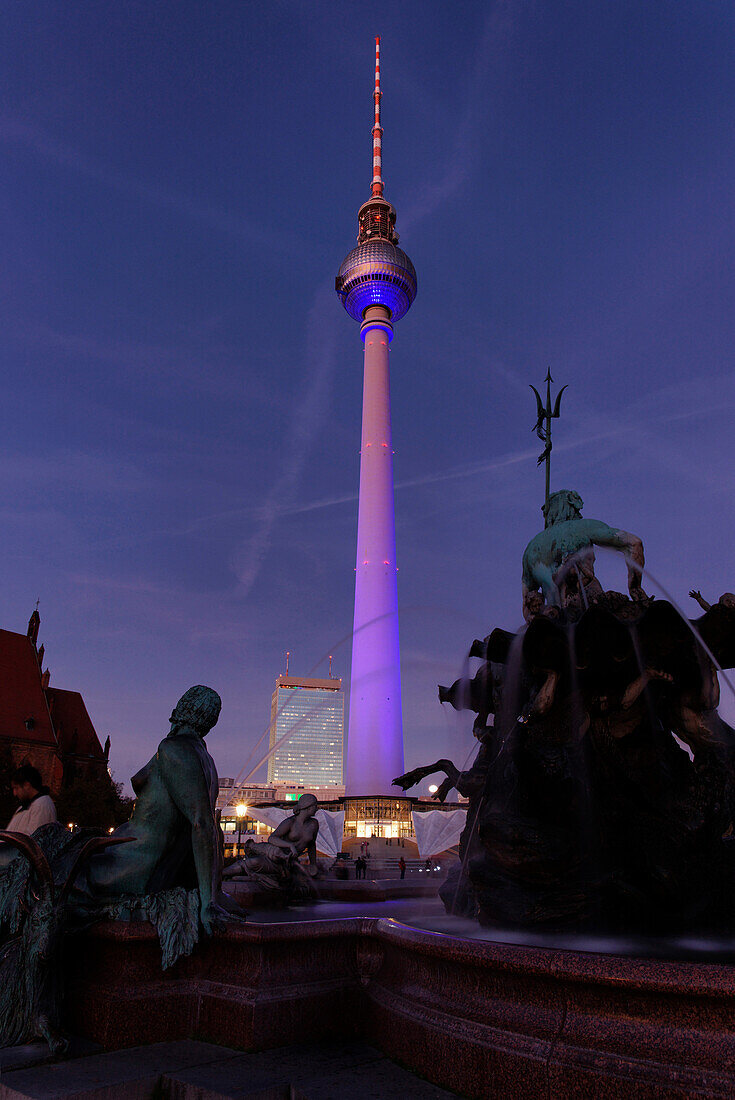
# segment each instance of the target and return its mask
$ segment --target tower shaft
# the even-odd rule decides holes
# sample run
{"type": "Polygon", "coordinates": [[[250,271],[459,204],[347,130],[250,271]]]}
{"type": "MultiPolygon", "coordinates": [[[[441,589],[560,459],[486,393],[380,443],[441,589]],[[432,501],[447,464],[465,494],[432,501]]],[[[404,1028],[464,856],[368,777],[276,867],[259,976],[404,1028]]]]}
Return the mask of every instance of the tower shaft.
{"type": "Polygon", "coordinates": [[[389,344],[392,334],[389,309],[381,305],[367,308],[361,330],[364,346],[364,380],[355,598],[346,782],[347,794],[391,794],[392,779],[404,771],[403,752],[393,471],[389,381],[389,344]]]}

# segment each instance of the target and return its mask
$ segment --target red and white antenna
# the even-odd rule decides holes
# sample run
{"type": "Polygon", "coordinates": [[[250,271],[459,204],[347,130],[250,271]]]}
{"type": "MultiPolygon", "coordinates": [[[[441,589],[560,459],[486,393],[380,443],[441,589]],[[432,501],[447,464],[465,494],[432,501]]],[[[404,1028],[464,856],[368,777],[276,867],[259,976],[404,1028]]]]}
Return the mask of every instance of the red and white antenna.
{"type": "Polygon", "coordinates": [[[372,197],[382,197],[384,186],[382,176],[382,131],[380,109],[381,100],[380,77],[380,38],[376,36],[375,86],[374,97],[375,113],[373,131],[373,173],[371,191],[372,197]]]}
{"type": "Polygon", "coordinates": [[[288,678],[289,672],[290,651],[286,651],[286,675],[288,678]]]}

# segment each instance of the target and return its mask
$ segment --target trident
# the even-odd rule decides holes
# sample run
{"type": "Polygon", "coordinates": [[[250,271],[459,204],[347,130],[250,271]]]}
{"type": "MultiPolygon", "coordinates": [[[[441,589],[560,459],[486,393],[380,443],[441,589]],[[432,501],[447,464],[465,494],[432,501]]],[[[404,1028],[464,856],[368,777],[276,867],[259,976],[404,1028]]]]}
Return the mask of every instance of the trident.
{"type": "MultiPolygon", "coordinates": [[[[556,397],[555,404],[552,411],[550,384],[554,382],[549,369],[545,380],[547,385],[546,406],[543,404],[541,396],[534,386],[530,386],[536,396],[537,404],[537,420],[533,429],[544,445],[544,450],[536,463],[540,466],[544,460],[546,464],[545,479],[545,500],[544,515],[547,516],[550,493],[550,461],[552,446],[552,419],[560,418],[560,407],[562,395],[567,386],[562,387],[556,397]]],[[[548,527],[548,517],[544,525],[548,527]]]]}

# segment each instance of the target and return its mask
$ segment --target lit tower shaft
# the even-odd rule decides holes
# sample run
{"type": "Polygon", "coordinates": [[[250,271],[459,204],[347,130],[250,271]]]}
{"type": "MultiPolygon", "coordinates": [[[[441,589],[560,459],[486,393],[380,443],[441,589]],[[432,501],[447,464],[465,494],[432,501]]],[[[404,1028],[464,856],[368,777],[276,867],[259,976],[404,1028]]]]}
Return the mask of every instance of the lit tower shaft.
{"type": "Polygon", "coordinates": [[[364,347],[364,381],[354,619],[346,777],[346,794],[391,795],[393,778],[404,771],[402,726],[393,472],[389,372],[389,345],[393,335],[393,323],[405,315],[416,295],[416,273],[408,256],[397,246],[395,209],[383,198],[381,104],[379,42],[376,38],[376,51],[371,198],[360,208],[358,243],[340,266],[335,288],[348,314],[359,323],[364,347]]]}

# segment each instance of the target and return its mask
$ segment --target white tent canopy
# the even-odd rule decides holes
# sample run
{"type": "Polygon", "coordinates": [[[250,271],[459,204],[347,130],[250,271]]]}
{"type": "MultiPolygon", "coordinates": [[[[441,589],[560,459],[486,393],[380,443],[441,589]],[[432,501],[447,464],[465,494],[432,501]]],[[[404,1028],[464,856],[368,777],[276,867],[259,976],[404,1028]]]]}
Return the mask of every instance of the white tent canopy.
{"type": "Polygon", "coordinates": [[[316,843],[317,850],[324,855],[334,859],[342,850],[345,811],[331,811],[319,808],[316,815],[320,827],[316,843]]]}
{"type": "Polygon", "coordinates": [[[425,858],[445,851],[457,844],[466,823],[467,811],[462,809],[448,811],[437,810],[412,812],[413,825],[420,858],[425,858]]]}
{"type": "MultiPolygon", "coordinates": [[[[319,831],[316,842],[317,851],[325,856],[333,858],[341,851],[344,825],[344,811],[331,811],[319,809],[316,814],[316,819],[319,823],[319,831]]],[[[284,809],[276,807],[249,807],[247,813],[249,817],[275,829],[284,819],[293,814],[293,809],[284,809]]]]}

